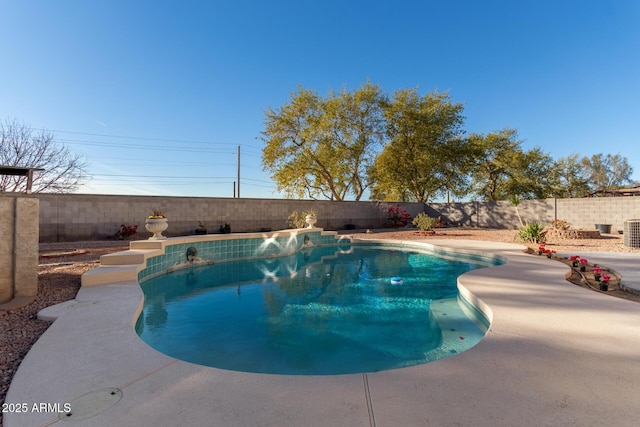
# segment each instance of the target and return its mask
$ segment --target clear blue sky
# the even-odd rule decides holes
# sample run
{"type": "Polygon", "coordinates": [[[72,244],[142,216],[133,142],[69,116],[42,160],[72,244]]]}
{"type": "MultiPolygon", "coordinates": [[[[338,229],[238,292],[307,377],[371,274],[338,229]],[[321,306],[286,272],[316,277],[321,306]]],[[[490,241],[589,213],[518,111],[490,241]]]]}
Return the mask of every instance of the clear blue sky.
{"type": "Polygon", "coordinates": [[[241,197],[278,197],[267,173],[262,171],[260,134],[266,108],[282,106],[299,84],[325,94],[331,89],[354,89],[369,79],[390,93],[398,89],[418,87],[422,93],[447,90],[454,101],[465,103],[466,131],[486,133],[508,127],[517,128],[525,150],[538,146],[555,158],[577,152],[583,155],[606,153],[625,155],[635,170],[633,179],[640,179],[640,0],[548,0],[332,1],[68,1],[0,0],[0,119],[15,118],[36,128],[50,130],[72,150],[85,154],[94,178],[79,192],[232,197],[237,171],[237,145],[241,146],[241,197]]]}

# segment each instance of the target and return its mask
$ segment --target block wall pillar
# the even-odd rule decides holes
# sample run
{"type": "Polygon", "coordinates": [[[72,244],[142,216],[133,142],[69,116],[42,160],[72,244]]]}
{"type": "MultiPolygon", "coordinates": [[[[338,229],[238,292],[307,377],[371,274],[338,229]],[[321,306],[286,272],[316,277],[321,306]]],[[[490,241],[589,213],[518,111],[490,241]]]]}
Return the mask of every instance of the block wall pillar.
{"type": "Polygon", "coordinates": [[[38,277],[39,202],[37,198],[31,196],[10,194],[2,194],[0,198],[0,303],[5,303],[16,297],[28,297],[37,295],[38,277]]]}

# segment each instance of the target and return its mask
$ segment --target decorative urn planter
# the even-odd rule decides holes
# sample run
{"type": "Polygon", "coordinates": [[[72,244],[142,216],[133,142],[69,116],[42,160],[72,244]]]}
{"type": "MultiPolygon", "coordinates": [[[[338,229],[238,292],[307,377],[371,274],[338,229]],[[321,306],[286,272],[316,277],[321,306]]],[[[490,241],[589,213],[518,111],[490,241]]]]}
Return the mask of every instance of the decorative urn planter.
{"type": "Polygon", "coordinates": [[[305,228],[313,228],[315,225],[317,221],[317,219],[316,215],[310,215],[312,214],[306,215],[305,220],[305,222],[309,225],[305,228]]]}
{"type": "Polygon", "coordinates": [[[168,228],[168,220],[165,218],[147,218],[145,222],[145,226],[146,230],[154,234],[147,240],[163,240],[167,238],[161,234],[168,228]]]}

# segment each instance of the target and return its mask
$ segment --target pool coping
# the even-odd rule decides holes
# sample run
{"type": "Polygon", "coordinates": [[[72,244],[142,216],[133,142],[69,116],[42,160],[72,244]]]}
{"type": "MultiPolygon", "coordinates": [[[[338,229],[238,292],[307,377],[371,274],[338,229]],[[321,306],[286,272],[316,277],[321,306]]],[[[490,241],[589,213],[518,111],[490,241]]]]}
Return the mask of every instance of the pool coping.
{"type": "MultiPolygon", "coordinates": [[[[122,397],[115,405],[93,417],[73,424],[97,426],[126,425],[371,425],[593,425],[606,423],[618,426],[635,425],[640,415],[637,398],[640,393],[640,304],[585,290],[565,281],[568,267],[552,260],[525,254],[521,245],[459,240],[424,240],[424,244],[447,250],[462,250],[507,258],[507,264],[468,272],[459,277],[459,285],[490,312],[492,323],[486,337],[475,347],[456,356],[422,365],[375,373],[328,376],[293,376],[243,373],[199,366],[169,358],[140,341],[133,328],[143,297],[136,280],[81,288],[76,298],[48,312],[57,319],[26,356],[14,378],[5,402],[31,405],[45,403],[62,405],[89,392],[114,388],[122,390],[122,397]]],[[[26,413],[4,413],[5,427],[63,424],[56,413],[30,410],[26,413]]]]}

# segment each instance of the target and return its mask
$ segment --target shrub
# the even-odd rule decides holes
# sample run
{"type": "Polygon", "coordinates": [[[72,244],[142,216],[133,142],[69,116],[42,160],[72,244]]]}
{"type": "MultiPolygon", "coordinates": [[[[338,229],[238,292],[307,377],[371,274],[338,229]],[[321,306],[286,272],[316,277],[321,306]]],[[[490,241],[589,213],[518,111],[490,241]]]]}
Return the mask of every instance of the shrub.
{"type": "Polygon", "coordinates": [[[419,228],[422,231],[431,231],[439,222],[439,218],[429,217],[426,213],[422,212],[417,215],[412,221],[412,224],[419,228]]]}
{"type": "Polygon", "coordinates": [[[558,219],[554,219],[551,223],[551,227],[554,229],[559,230],[566,230],[570,229],[570,224],[565,220],[558,219]]]}
{"type": "Polygon", "coordinates": [[[405,210],[398,205],[394,206],[393,205],[388,208],[387,214],[388,216],[388,221],[391,227],[400,228],[398,227],[403,227],[407,225],[411,219],[411,215],[405,210]]]}
{"type": "Polygon", "coordinates": [[[534,243],[542,243],[545,241],[545,237],[546,233],[543,226],[539,223],[528,223],[519,230],[519,236],[522,241],[534,243]]]}
{"type": "Polygon", "coordinates": [[[137,231],[138,225],[129,226],[124,224],[121,224],[120,229],[113,235],[113,239],[118,240],[127,240],[137,233],[137,231]]]}

